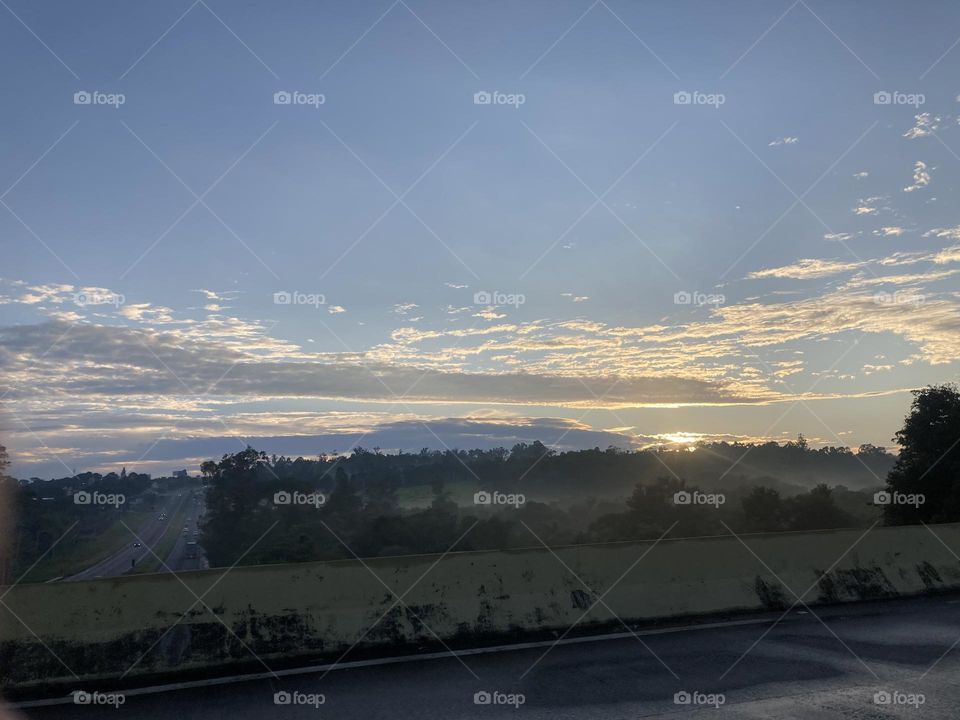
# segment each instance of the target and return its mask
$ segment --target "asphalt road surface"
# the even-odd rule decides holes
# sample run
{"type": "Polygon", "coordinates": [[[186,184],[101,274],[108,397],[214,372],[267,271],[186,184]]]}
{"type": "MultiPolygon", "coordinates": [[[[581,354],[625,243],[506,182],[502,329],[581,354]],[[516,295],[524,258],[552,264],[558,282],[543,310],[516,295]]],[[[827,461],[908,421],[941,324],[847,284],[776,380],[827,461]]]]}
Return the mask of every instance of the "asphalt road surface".
{"type": "Polygon", "coordinates": [[[23,709],[30,719],[103,717],[158,719],[227,718],[234,720],[272,718],[443,719],[507,717],[605,720],[668,717],[825,720],[829,719],[960,718],[960,648],[952,648],[960,636],[960,595],[951,595],[816,609],[816,614],[792,612],[778,625],[772,625],[779,613],[758,617],[753,621],[643,633],[638,636],[522,649],[336,670],[323,677],[320,672],[126,697],[117,715],[113,708],[71,705],[23,709]],[[288,693],[291,704],[275,705],[275,693],[288,693]],[[490,693],[490,704],[475,704],[476,693],[490,693]],[[675,693],[689,693],[691,703],[675,703],[675,693]]]}
{"type": "MultiPolygon", "coordinates": [[[[132,560],[138,565],[152,557],[149,547],[154,549],[160,541],[170,522],[174,521],[179,508],[185,503],[189,503],[193,507],[197,507],[192,500],[192,492],[183,491],[179,496],[175,494],[166,499],[162,507],[156,511],[155,515],[138,534],[141,547],[134,547],[139,540],[131,533],[123,545],[112,555],[79,573],[65,578],[66,581],[88,580],[103,577],[111,577],[125,574],[133,568],[132,560]],[[155,519],[162,513],[166,513],[168,519],[162,521],[155,519]]],[[[177,563],[184,562],[182,547],[178,555],[176,545],[169,556],[177,563]]],[[[197,511],[192,510],[187,513],[193,518],[191,532],[195,526],[197,511]]],[[[173,566],[168,564],[173,569],[196,569],[189,567],[173,566]]]]}
{"type": "Polygon", "coordinates": [[[191,497],[189,508],[185,517],[184,524],[186,531],[181,530],[172,549],[164,560],[166,567],[161,566],[158,572],[204,569],[209,566],[200,544],[199,523],[205,511],[205,505],[203,500],[198,498],[195,502],[191,497]],[[194,546],[194,552],[190,552],[190,542],[198,543],[194,546]]]}

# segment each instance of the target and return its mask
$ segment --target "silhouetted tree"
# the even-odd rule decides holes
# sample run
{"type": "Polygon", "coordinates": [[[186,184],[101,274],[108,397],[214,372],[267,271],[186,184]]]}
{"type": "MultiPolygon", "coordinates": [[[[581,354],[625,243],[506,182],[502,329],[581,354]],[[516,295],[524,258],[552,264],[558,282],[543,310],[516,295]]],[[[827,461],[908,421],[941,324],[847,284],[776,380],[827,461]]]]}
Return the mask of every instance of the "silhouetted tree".
{"type": "Polygon", "coordinates": [[[808,493],[799,495],[787,501],[787,510],[788,518],[787,528],[791,530],[810,530],[851,527],[857,524],[855,518],[845,511],[838,507],[832,496],[832,490],[826,484],[819,484],[808,493]]]}
{"type": "Polygon", "coordinates": [[[747,496],[741,499],[743,518],[741,527],[744,532],[765,532],[780,531],[785,529],[786,523],[784,502],[778,491],[770,488],[757,486],[753,488],[747,496]]]}
{"type": "Polygon", "coordinates": [[[906,418],[902,429],[896,433],[895,440],[900,447],[899,458],[887,478],[886,489],[893,497],[893,501],[884,507],[885,524],[905,524],[923,522],[954,522],[960,520],[960,394],[956,385],[948,384],[915,390],[910,412],[906,418]],[[924,503],[917,505],[898,502],[895,493],[924,496],[924,503]]]}

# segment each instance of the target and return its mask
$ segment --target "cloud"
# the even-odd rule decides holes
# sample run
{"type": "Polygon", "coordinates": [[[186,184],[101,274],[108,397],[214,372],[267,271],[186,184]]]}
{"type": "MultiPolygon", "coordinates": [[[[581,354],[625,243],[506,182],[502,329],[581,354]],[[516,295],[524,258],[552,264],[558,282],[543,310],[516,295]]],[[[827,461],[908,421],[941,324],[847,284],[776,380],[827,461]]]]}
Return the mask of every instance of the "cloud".
{"type": "Polygon", "coordinates": [[[960,240],[960,226],[952,228],[936,228],[924,233],[924,237],[933,237],[944,238],[956,241],[956,240],[960,240]]]}
{"type": "Polygon", "coordinates": [[[914,139],[924,138],[933,135],[938,131],[948,129],[954,127],[960,122],[960,118],[952,115],[933,115],[927,111],[914,116],[914,125],[903,134],[903,138],[914,139]]]}
{"type": "Polygon", "coordinates": [[[917,161],[914,166],[913,179],[913,184],[903,188],[903,192],[912,192],[930,185],[931,178],[925,163],[921,161],[917,161]]]}
{"type": "Polygon", "coordinates": [[[943,264],[955,262],[960,262],[960,247],[952,247],[939,252],[933,257],[933,262],[937,264],[943,264]]]}
{"type": "MultiPolygon", "coordinates": [[[[294,456],[313,456],[326,452],[348,452],[360,444],[366,447],[380,447],[389,450],[417,451],[425,447],[438,450],[453,449],[489,449],[499,447],[509,448],[518,443],[531,443],[538,440],[559,450],[615,446],[631,449],[641,445],[636,438],[628,434],[594,429],[580,422],[563,418],[532,418],[512,416],[508,417],[419,418],[377,423],[364,427],[350,426],[331,429],[321,434],[244,436],[240,440],[266,452],[294,456]]],[[[192,457],[216,457],[237,448],[239,437],[215,436],[214,437],[161,440],[154,448],[142,447],[149,459],[174,459],[192,457]]]]}
{"type": "Polygon", "coordinates": [[[565,418],[488,415],[480,414],[457,418],[422,416],[391,417],[384,414],[364,417],[357,421],[354,416],[331,414],[319,418],[315,415],[292,413],[275,417],[274,428],[245,426],[230,416],[218,433],[201,436],[161,437],[145,433],[113,449],[105,451],[94,434],[73,441],[69,448],[50,444],[50,449],[25,450],[17,453],[17,473],[31,474],[47,470],[50,475],[64,475],[66,471],[62,465],[50,461],[52,453],[65,456],[82,467],[107,472],[123,467],[166,474],[173,468],[186,467],[196,471],[202,461],[242,449],[248,444],[269,454],[309,457],[323,453],[348,452],[359,446],[381,448],[385,451],[418,451],[424,447],[436,450],[510,448],[518,443],[531,443],[538,440],[559,451],[615,446],[625,449],[636,449],[649,444],[648,438],[615,430],[597,430],[581,422],[565,418]],[[297,434],[276,434],[276,428],[297,426],[311,420],[315,426],[297,434]]]}
{"type": "Polygon", "coordinates": [[[783,278],[798,279],[819,278],[860,269],[865,263],[833,260],[811,259],[803,259],[794,264],[777,268],[766,269],[752,272],[747,277],[751,279],[768,278],[783,278]]]}
{"type": "Polygon", "coordinates": [[[490,307],[473,314],[473,316],[486,320],[491,321],[505,318],[508,316],[503,313],[498,313],[494,308],[490,307]]]}
{"type": "Polygon", "coordinates": [[[876,234],[881,234],[884,236],[899,236],[903,235],[906,231],[903,227],[895,226],[885,226],[874,232],[876,234]]]}
{"type": "Polygon", "coordinates": [[[171,308],[159,306],[153,306],[147,302],[140,304],[135,304],[125,305],[119,308],[119,314],[124,317],[130,320],[152,324],[157,324],[161,325],[182,322],[175,319],[171,308]]]}
{"type": "Polygon", "coordinates": [[[264,359],[245,349],[196,340],[184,345],[175,334],[84,324],[69,328],[62,322],[0,328],[0,368],[11,383],[10,398],[22,398],[55,388],[71,397],[171,396],[168,402],[197,395],[275,399],[280,397],[345,399],[391,402],[403,394],[408,402],[468,402],[554,405],[646,405],[738,402],[746,399],[719,384],[683,377],[630,377],[588,372],[568,376],[545,373],[510,372],[488,373],[464,370],[447,370],[378,362],[355,353],[321,354],[297,361],[264,359]]]}

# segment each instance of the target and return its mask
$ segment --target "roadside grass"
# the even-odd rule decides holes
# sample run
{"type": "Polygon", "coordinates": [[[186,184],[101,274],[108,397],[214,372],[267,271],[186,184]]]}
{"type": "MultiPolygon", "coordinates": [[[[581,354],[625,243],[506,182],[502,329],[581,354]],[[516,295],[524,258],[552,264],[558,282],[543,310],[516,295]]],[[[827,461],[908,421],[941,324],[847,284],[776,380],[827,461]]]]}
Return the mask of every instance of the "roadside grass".
{"type": "Polygon", "coordinates": [[[136,511],[119,514],[106,530],[95,536],[78,542],[68,534],[53,550],[52,552],[27,573],[21,582],[28,583],[41,583],[59,577],[68,577],[102,561],[114,554],[126,543],[131,545],[136,539],[122,522],[139,535],[144,528],[154,517],[154,511],[136,511]]]}

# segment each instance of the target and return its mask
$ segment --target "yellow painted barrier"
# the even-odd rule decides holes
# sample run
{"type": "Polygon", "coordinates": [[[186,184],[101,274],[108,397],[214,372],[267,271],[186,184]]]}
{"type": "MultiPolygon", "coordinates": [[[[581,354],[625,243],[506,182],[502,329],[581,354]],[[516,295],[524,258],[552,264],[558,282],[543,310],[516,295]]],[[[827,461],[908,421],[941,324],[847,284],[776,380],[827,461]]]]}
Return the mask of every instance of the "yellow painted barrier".
{"type": "Polygon", "coordinates": [[[960,589],[960,563],[943,544],[960,551],[960,525],[947,525],[751,535],[585,545],[490,552],[472,552],[235,568],[12,587],[0,606],[0,677],[7,690],[83,681],[156,678],[172,672],[213,674],[248,667],[262,672],[261,659],[272,667],[335,659],[347,650],[365,655],[402,652],[437,644],[436,636],[453,647],[555,636],[573,626],[583,632],[663,619],[790,607],[800,594],[808,604],[838,603],[960,589]]]}

